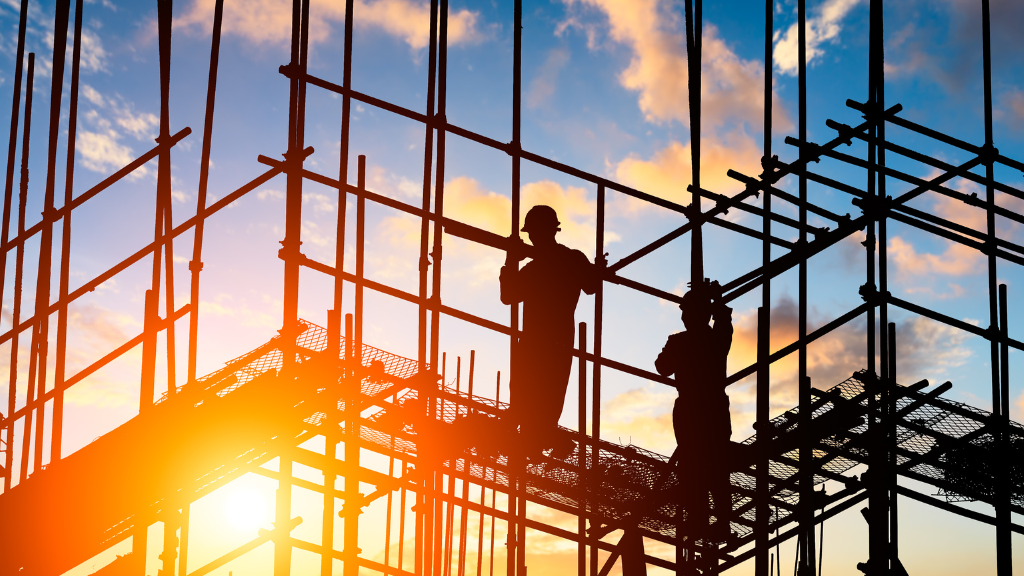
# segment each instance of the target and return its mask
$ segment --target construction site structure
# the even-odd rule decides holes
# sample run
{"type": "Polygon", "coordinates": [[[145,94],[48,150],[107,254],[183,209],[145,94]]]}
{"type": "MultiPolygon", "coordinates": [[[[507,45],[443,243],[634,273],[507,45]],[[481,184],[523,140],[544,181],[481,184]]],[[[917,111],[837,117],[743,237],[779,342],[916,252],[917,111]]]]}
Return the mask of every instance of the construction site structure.
{"type": "Polygon", "coordinates": [[[993,143],[989,3],[983,0],[985,143],[967,143],[901,116],[902,106],[884,99],[882,0],[871,0],[869,88],[865,98],[846,102],[863,119],[855,127],[829,120],[835,138],[821,144],[807,140],[806,0],[798,0],[799,94],[795,161],[783,162],[771,150],[773,1],[765,2],[765,136],[762,174],[728,173],[745,187],[732,197],[705,190],[699,182],[701,0],[685,0],[693,152],[692,203],[687,207],[530,152],[520,145],[522,2],[514,1],[513,137],[507,144],[448,123],[445,116],[449,9],[447,1],[431,0],[425,114],[361,93],[351,85],[353,0],[346,2],[344,76],[336,83],[308,71],[310,1],[293,0],[291,61],[279,69],[290,90],[285,158],[258,157],[267,171],[208,205],[207,183],[224,0],[216,0],[197,214],[175,224],[171,216],[171,149],[192,132],[188,127],[172,133],[169,117],[171,1],[157,1],[161,107],[158,145],[93,187],[75,194],[73,188],[84,1],[64,0],[56,1],[46,183],[42,219],[26,226],[25,150],[20,195],[13,195],[19,129],[28,142],[34,59],[28,56],[23,125],[21,121],[27,0],[22,1],[0,251],[3,269],[14,258],[12,325],[0,338],[13,348],[8,401],[2,420],[3,481],[0,506],[0,574],[59,575],[130,537],[133,551],[101,570],[103,574],[145,574],[148,527],[163,524],[160,575],[203,576],[269,542],[273,544],[274,576],[291,574],[295,549],[319,555],[322,574],[374,573],[440,576],[493,573],[526,575],[530,560],[529,528],[577,545],[579,574],[607,575],[613,568],[634,576],[656,566],[680,574],[717,574],[753,558],[757,575],[774,574],[770,553],[781,541],[798,541],[797,573],[807,576],[819,570],[814,528],[865,501],[870,556],[858,567],[867,575],[901,574],[897,505],[901,496],[995,527],[998,575],[1011,575],[1011,533],[1024,533],[1010,514],[1024,513],[1023,428],[1009,419],[1009,348],[1024,350],[1024,343],[1007,335],[1007,286],[997,283],[997,262],[1024,264],[1024,248],[995,234],[995,215],[1024,223],[1024,217],[995,203],[996,192],[1024,199],[1024,192],[994,179],[995,165],[1024,172],[1024,164],[1001,155],[993,143]],[[474,393],[474,356],[470,356],[466,389],[446,378],[438,326],[451,317],[516,339],[520,312],[514,305],[507,325],[478,317],[441,300],[442,248],[446,234],[504,250],[511,240],[445,216],[445,140],[449,135],[508,154],[512,161],[510,229],[520,229],[520,164],[533,163],[592,183],[597,199],[595,255],[605,254],[605,199],[609,191],[668,209],[683,218],[678,229],[626,257],[599,267],[603,285],[615,284],[653,298],[679,303],[681,296],[622,276],[624,267],[688,234],[692,279],[703,279],[703,226],[714,226],[762,240],[763,265],[722,285],[724,302],[761,290],[756,362],[728,376],[729,383],[757,375],[757,435],[731,447],[731,536],[719,543],[693,537],[679,498],[688,476],[702,473],[683,459],[601,439],[601,374],[611,369],[670,387],[674,381],[620,361],[602,348],[603,286],[596,294],[593,326],[580,325],[574,354],[578,362],[578,428],[558,430],[578,445],[566,458],[523,457],[504,417],[508,404],[474,393]],[[282,173],[287,181],[283,265],[284,301],[280,332],[271,340],[205,377],[195,374],[204,225],[218,212],[282,173]],[[979,251],[987,257],[989,304],[988,328],[961,321],[889,293],[886,225],[892,220],[979,251]],[[126,260],[75,288],[69,279],[71,213],[154,158],[158,163],[154,239],[126,260]],[[992,412],[941,397],[952,385],[899,384],[893,306],[981,337],[991,344],[992,412]],[[412,205],[368,189],[363,156],[353,185],[348,174],[352,101],[418,122],[425,132],[422,204],[412,205]],[[70,303],[134,265],[152,262],[152,286],[146,291],[143,332],[75,375],[65,373],[70,303]],[[250,472],[278,482],[273,529],[201,567],[189,564],[190,504],[250,472]],[[139,415],[68,456],[61,454],[64,395],[68,389],[139,345],[142,350],[139,415]],[[421,220],[418,291],[413,294],[365,277],[365,212],[369,202],[421,220]],[[861,305],[812,331],[807,320],[807,260],[863,233],[867,265],[861,305]],[[865,319],[865,368],[827,390],[812,387],[807,374],[807,346],[856,319],[865,319]],[[418,306],[418,357],[404,358],[364,342],[363,298],[368,290],[418,306]],[[338,94],[342,112],[339,177],[320,174],[306,166],[305,107],[309,89],[338,94]],[[309,181],[338,191],[336,265],[316,261],[301,252],[303,186],[309,181]],[[769,347],[771,280],[793,269],[799,274],[799,339],[773,352],[769,347]],[[333,279],[334,299],[325,328],[299,318],[299,276],[304,267],[333,279]],[[769,418],[769,366],[794,354],[799,358],[799,406],[769,418]],[[985,234],[907,205],[923,194],[942,194],[986,211],[985,234]],[[972,159],[956,166],[888,140],[886,126],[968,152],[972,159]],[[194,234],[189,304],[175,306],[173,239],[194,234]],[[358,547],[366,507],[386,498],[381,563],[358,547]],[[808,182],[852,196],[860,215],[838,215],[807,199],[808,182]],[[188,317],[187,378],[175,385],[174,326],[188,317]],[[291,505],[297,488],[323,496],[322,518],[300,518],[291,505]],[[861,170],[862,186],[844,182],[810,167],[823,159],[861,170]],[[576,517],[575,530],[529,518],[527,504],[543,506],[576,517]],[[64,202],[54,194],[60,128],[69,130],[64,202]],[[167,339],[168,390],[158,398],[155,386],[159,333],[167,339]],[[344,269],[348,201],[355,201],[355,270],[344,269]],[[25,244],[40,236],[35,286],[24,286],[25,244]],[[885,164],[893,153],[939,173],[926,180],[885,164]],[[984,186],[985,198],[972,197],[945,185],[956,177],[984,186]],[[31,342],[28,380],[18,380],[18,340],[31,342]],[[760,216],[760,228],[722,218],[729,208],[760,216]],[[301,523],[320,523],[319,543],[292,536],[301,523]],[[941,498],[896,484],[899,476],[936,488],[941,498]],[[853,141],[866,142],[866,158],[845,154],[839,147],[853,141]],[[354,314],[341,317],[344,284],[354,293],[354,314]],[[321,484],[295,475],[295,464],[319,471],[321,484]],[[800,182],[795,196],[775,186],[790,174],[800,182]],[[956,504],[965,500],[992,505],[990,515],[956,504]],[[796,207],[798,220],[772,209],[773,201],[796,207]],[[808,226],[809,213],[834,223],[827,229],[808,226]],[[773,225],[796,231],[796,243],[774,234],[773,225]],[[505,548],[505,565],[494,566],[495,547],[505,548]],[[70,52],[70,94],[62,91],[70,52]],[[656,542],[675,552],[669,557],[654,553],[656,542]],[[24,289],[36,295],[32,310],[21,296],[24,289]],[[70,100],[70,117],[60,118],[63,98],[70,100]],[[829,481],[842,488],[831,493],[816,489],[829,481]],[[306,443],[323,436],[322,453],[306,443]],[[50,276],[59,255],[57,290],[50,276]],[[363,462],[364,452],[383,457],[363,462]]]}

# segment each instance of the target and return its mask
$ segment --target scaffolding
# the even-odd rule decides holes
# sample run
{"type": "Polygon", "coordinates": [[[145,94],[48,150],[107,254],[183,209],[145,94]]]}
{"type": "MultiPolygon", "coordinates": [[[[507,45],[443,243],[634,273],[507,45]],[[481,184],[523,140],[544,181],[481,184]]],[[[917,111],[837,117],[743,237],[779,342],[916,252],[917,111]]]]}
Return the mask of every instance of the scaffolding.
{"type": "Polygon", "coordinates": [[[447,122],[448,2],[431,0],[425,113],[407,109],[352,88],[354,0],[346,2],[343,76],[339,84],[308,72],[310,0],[293,0],[290,62],[279,69],[289,84],[288,139],[283,160],[259,156],[267,171],[209,205],[207,188],[224,0],[216,0],[196,215],[174,225],[171,206],[171,149],[192,133],[188,127],[172,134],[169,120],[171,1],[157,1],[160,72],[160,135],[154,148],[87,191],[73,194],[83,0],[75,0],[64,201],[57,207],[55,187],[71,0],[57,0],[43,219],[26,226],[27,175],[34,54],[23,71],[28,0],[22,0],[4,205],[0,267],[14,254],[12,327],[0,336],[12,349],[8,405],[2,423],[4,492],[0,493],[0,573],[58,574],[131,537],[133,551],[103,570],[109,574],[144,574],[149,525],[164,524],[160,573],[201,576],[272,541],[275,576],[291,574],[293,549],[320,555],[322,574],[331,574],[338,559],[346,576],[362,573],[460,576],[494,562],[496,526],[506,533],[506,574],[525,575],[529,560],[527,529],[545,532],[578,546],[578,574],[605,575],[619,562],[625,575],[645,574],[648,565],[686,574],[716,574],[754,557],[756,574],[770,574],[769,550],[786,539],[798,541],[798,574],[816,574],[815,526],[867,500],[870,557],[859,567],[867,574],[900,573],[898,497],[910,498],[996,527],[997,573],[1010,575],[1011,533],[1024,533],[1010,513],[1024,513],[1024,474],[1015,455],[1024,447],[1024,427],[1009,420],[1009,348],[1024,350],[1007,332],[1007,287],[996,280],[999,260],[1024,265],[1024,247],[996,235],[995,216],[1024,223],[1024,216],[996,204],[996,192],[1024,199],[1024,192],[995,179],[996,164],[1024,172],[1024,164],[1000,154],[993,141],[989,1],[982,0],[985,143],[971,144],[900,116],[902,105],[885,102],[882,1],[871,0],[868,95],[846,104],[864,119],[856,127],[828,120],[835,137],[822,144],[807,139],[806,0],[798,0],[799,90],[796,159],[786,163],[772,153],[772,0],[765,5],[764,171],[756,175],[729,172],[745,189],[732,197],[704,189],[700,180],[702,2],[685,3],[693,165],[690,206],[678,204],[525,150],[520,144],[523,3],[514,1],[512,141],[505,143],[447,122]],[[460,361],[454,389],[446,378],[438,326],[453,317],[516,340],[521,325],[517,305],[503,325],[440,301],[445,234],[506,251],[510,240],[445,216],[445,147],[448,134],[511,157],[511,230],[520,229],[520,167],[525,161],[589,182],[597,193],[595,254],[604,255],[606,194],[610,191],[665,208],[686,220],[677,229],[614,263],[600,265],[592,328],[580,323],[575,350],[579,377],[578,430],[560,429],[579,446],[568,458],[517,459],[513,437],[501,424],[506,403],[474,393],[474,351],[462,390],[460,361]],[[686,234],[691,239],[691,278],[704,278],[702,229],[707,224],[762,241],[762,266],[723,284],[725,302],[761,289],[756,362],[728,376],[731,384],[756,374],[758,435],[731,447],[732,535],[721,545],[689,536],[678,495],[687,475],[700,474],[678,457],[601,440],[601,375],[609,369],[672,387],[673,380],[614,359],[603,350],[604,284],[615,284],[656,299],[680,303],[678,294],[622,276],[622,269],[686,234]],[[283,259],[284,311],[279,335],[204,378],[196,374],[202,248],[205,220],[282,173],[287,180],[283,259]],[[887,222],[891,220],[977,250],[987,257],[989,324],[985,329],[890,294],[887,222]],[[158,163],[153,241],[96,278],[70,287],[71,212],[154,158],[158,163]],[[950,385],[898,384],[893,306],[984,338],[991,346],[992,412],[941,398],[950,385]],[[73,376],[66,373],[68,305],[129,267],[151,259],[143,332],[73,376]],[[352,101],[417,122],[424,131],[422,204],[415,206],[369,190],[364,157],[358,157],[355,186],[348,175],[352,101]],[[277,481],[274,528],[202,567],[188,566],[189,504],[249,472],[277,481]],[[142,348],[139,416],[66,458],[61,455],[64,393],[138,345],[142,348]],[[365,277],[365,213],[368,202],[416,217],[420,221],[418,290],[413,294],[365,277]],[[862,232],[867,263],[860,305],[811,332],[808,325],[808,259],[862,232]],[[807,374],[807,345],[857,319],[866,319],[866,367],[829,390],[813,389],[807,374]],[[364,343],[364,295],[367,290],[417,305],[417,358],[404,358],[364,343]],[[336,178],[306,167],[306,97],[310,88],[341,96],[340,171],[336,178]],[[303,186],[310,181],[339,193],[335,265],[319,262],[301,252],[303,186]],[[773,353],[769,347],[771,280],[793,269],[799,276],[799,338],[773,353]],[[333,302],[326,329],[299,318],[299,275],[305,267],[333,280],[333,302]],[[769,366],[795,353],[798,358],[799,405],[769,419],[769,366]],[[907,205],[923,194],[940,194],[986,211],[985,233],[907,205]],[[362,509],[379,498],[387,501],[383,564],[359,550],[362,509]],[[291,536],[302,521],[292,510],[293,487],[323,495],[320,544],[291,536]],[[887,126],[968,152],[972,159],[956,166],[886,138],[887,126]],[[194,233],[189,304],[174,304],[173,240],[194,233]],[[838,215],[807,199],[809,182],[852,196],[860,215],[838,215]],[[40,235],[34,309],[24,304],[26,243],[40,235]],[[176,387],[175,322],[189,316],[186,382],[176,387]],[[528,517],[528,502],[575,516],[576,531],[528,517]],[[355,204],[355,270],[344,270],[348,201],[355,204]],[[860,170],[863,188],[810,167],[819,161],[860,170]],[[167,342],[168,391],[155,396],[159,333],[167,342]],[[892,154],[940,173],[927,180],[886,164],[892,154]],[[946,185],[958,177],[985,187],[985,198],[967,195],[946,185]],[[19,340],[30,339],[28,382],[18,380],[19,340]],[[899,476],[937,487],[944,499],[897,485],[899,476]],[[730,208],[760,216],[760,228],[722,218],[730,208]],[[19,125],[24,138],[18,202],[13,193],[19,125]],[[51,287],[56,225],[61,226],[56,300],[51,287]],[[363,450],[387,457],[387,472],[360,461],[363,450]],[[354,292],[354,314],[341,318],[344,285],[354,292]],[[296,476],[295,463],[321,472],[323,484],[296,476]],[[644,540],[674,549],[673,559],[644,551],[644,540]],[[863,159],[838,150],[856,139],[867,144],[863,159]],[[56,322],[54,374],[48,376],[51,320],[56,322]],[[191,423],[174,439],[160,433],[171,421],[191,423]],[[975,500],[993,506],[992,516],[955,504],[975,500]],[[796,243],[773,235],[773,222],[799,234],[796,243]],[[780,200],[799,210],[798,220],[783,215],[772,203],[780,200]],[[795,196],[776,185],[791,174],[799,183],[795,196]],[[827,229],[808,225],[809,213],[835,224],[827,229]],[[843,487],[830,495],[814,488],[829,480],[843,487]],[[398,553],[391,557],[394,519],[399,519],[398,553]],[[322,435],[323,455],[302,445],[322,435]],[[468,514],[478,515],[476,535],[469,530],[468,514]],[[27,393],[24,405],[15,401],[19,386],[27,393]],[[27,87],[21,123],[22,76],[27,87]]]}

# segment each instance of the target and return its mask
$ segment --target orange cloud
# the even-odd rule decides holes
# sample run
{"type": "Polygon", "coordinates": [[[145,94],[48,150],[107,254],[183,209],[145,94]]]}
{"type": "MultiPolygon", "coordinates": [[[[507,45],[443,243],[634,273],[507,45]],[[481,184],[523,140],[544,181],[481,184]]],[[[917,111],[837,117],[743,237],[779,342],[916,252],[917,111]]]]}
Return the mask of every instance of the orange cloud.
{"type": "MultiPolygon", "coordinates": [[[[633,53],[629,66],[620,74],[620,83],[626,88],[640,93],[639,104],[648,121],[657,123],[675,121],[688,125],[688,84],[685,36],[680,29],[680,18],[670,12],[673,4],[660,0],[565,0],[571,5],[577,3],[599,9],[608,17],[610,38],[629,47],[633,53]]],[[[714,129],[735,120],[759,125],[763,116],[764,67],[760,62],[745,60],[736,55],[720,37],[715,26],[705,25],[702,44],[702,117],[705,126],[714,129]]],[[[781,105],[775,105],[773,119],[779,129],[786,130],[793,126],[781,105]]]]}
{"type": "MultiPolygon", "coordinates": [[[[580,187],[566,186],[547,180],[523,184],[521,192],[521,212],[519,228],[529,208],[539,204],[551,206],[556,212],[561,223],[561,231],[557,238],[560,243],[592,256],[596,232],[596,200],[588,196],[588,191],[580,187]]],[[[511,231],[511,197],[485,189],[477,180],[466,177],[456,177],[445,184],[444,212],[446,216],[502,236],[508,236],[511,231]]],[[[367,263],[371,276],[379,278],[411,277],[417,273],[415,266],[420,235],[420,220],[408,215],[396,215],[384,219],[377,228],[377,235],[393,248],[385,255],[368,255],[367,263]]],[[[476,288],[486,284],[497,284],[497,272],[504,262],[504,253],[490,248],[449,237],[446,241],[445,256],[449,263],[445,268],[445,273],[459,284],[476,288]]],[[[607,243],[618,241],[619,235],[609,231],[605,237],[607,243]]],[[[382,182],[393,181],[397,178],[380,176],[382,182]]]]}
{"type": "MultiPolygon", "coordinates": [[[[355,0],[354,22],[357,26],[377,28],[404,41],[414,50],[425,48],[429,41],[430,12],[429,3],[412,0],[355,0]]],[[[223,33],[240,35],[253,43],[281,44],[289,42],[291,37],[292,4],[279,0],[251,0],[243,3],[226,3],[224,10],[223,33]]],[[[314,4],[311,9],[309,36],[312,43],[324,41],[330,35],[332,22],[343,22],[345,15],[345,0],[325,0],[314,4]]],[[[479,41],[484,37],[478,26],[478,13],[463,9],[449,13],[448,38],[450,45],[479,41]]],[[[205,34],[210,29],[213,18],[214,0],[194,0],[184,14],[175,20],[175,26],[205,34]]]]}
{"type": "MultiPolygon", "coordinates": [[[[587,189],[571,186],[566,187],[549,180],[523,184],[521,192],[521,223],[530,207],[541,204],[551,206],[556,212],[561,222],[561,232],[558,237],[560,243],[588,252],[594,244],[596,219],[596,201],[588,197],[587,189]]],[[[445,184],[444,212],[446,216],[503,236],[510,235],[511,197],[484,189],[474,178],[458,177],[445,184]]],[[[419,243],[419,221],[406,217],[387,218],[383,224],[385,232],[402,243],[419,243]]],[[[606,241],[615,241],[617,234],[606,234],[606,241]]]]}
{"type": "MultiPolygon", "coordinates": [[[[912,317],[897,323],[898,373],[900,382],[905,384],[928,378],[934,384],[939,383],[948,370],[964,364],[972,354],[966,344],[972,335],[921,317],[912,317]]],[[[670,453],[675,446],[670,416],[676,392],[654,384],[620,394],[605,401],[603,414],[603,435],[628,441],[662,453],[670,453]]],[[[866,321],[862,317],[817,340],[808,347],[808,374],[816,388],[828,389],[848,378],[856,371],[866,369],[866,321]]],[[[772,365],[770,374],[771,414],[776,415],[798,404],[798,355],[794,353],[772,365]]],[[[756,362],[757,326],[757,311],[750,311],[734,317],[735,330],[728,365],[731,374],[756,362]]],[[[752,435],[756,395],[752,376],[729,387],[734,441],[752,435]]],[[[784,296],[771,310],[770,348],[775,351],[795,341],[798,335],[798,312],[796,302],[784,296]]],[[[830,320],[811,311],[808,333],[830,320]]],[[[1024,410],[1024,395],[1018,404],[1024,410]]]]}
{"type": "MultiPolygon", "coordinates": [[[[690,204],[690,194],[687,189],[691,182],[691,145],[673,141],[647,161],[633,156],[627,157],[616,166],[616,177],[621,182],[649,194],[684,205],[690,204]]],[[[762,154],[758,145],[746,134],[736,133],[721,141],[708,139],[703,142],[701,157],[701,187],[722,194],[735,194],[744,188],[741,183],[727,176],[727,170],[733,169],[748,175],[758,175],[761,171],[760,161],[762,154]]],[[[626,208],[633,212],[650,205],[630,197],[626,208]]]]}

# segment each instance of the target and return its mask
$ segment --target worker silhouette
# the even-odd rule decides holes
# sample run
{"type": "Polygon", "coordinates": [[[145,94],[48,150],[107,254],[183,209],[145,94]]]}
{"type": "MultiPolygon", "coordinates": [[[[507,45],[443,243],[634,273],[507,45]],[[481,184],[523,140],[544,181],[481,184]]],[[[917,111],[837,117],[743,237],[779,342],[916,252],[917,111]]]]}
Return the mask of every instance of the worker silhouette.
{"type": "Polygon", "coordinates": [[[688,471],[682,480],[686,493],[684,497],[688,512],[700,523],[691,529],[696,537],[706,536],[713,541],[723,541],[728,535],[728,517],[731,511],[729,472],[726,456],[731,435],[729,399],[726,393],[726,364],[733,337],[732,311],[721,299],[721,289],[718,283],[706,280],[695,285],[684,295],[680,306],[686,331],[670,335],[655,363],[658,374],[675,377],[678,394],[673,411],[673,425],[682,468],[688,471]],[[708,507],[708,493],[713,501],[716,521],[709,532],[707,523],[711,512],[708,507]]]}
{"type": "Polygon", "coordinates": [[[575,311],[581,291],[593,295],[600,282],[598,272],[582,252],[562,245],[554,240],[560,225],[555,211],[550,206],[536,205],[527,213],[522,231],[528,234],[533,248],[527,257],[525,244],[514,235],[500,274],[501,302],[509,306],[523,302],[522,333],[513,350],[512,377],[510,382],[512,425],[519,428],[526,455],[535,455],[551,447],[553,457],[566,457],[574,447],[572,440],[554,434],[562,410],[570,375],[575,331],[575,311]],[[520,269],[519,261],[528,257],[532,260],[520,269]]]}

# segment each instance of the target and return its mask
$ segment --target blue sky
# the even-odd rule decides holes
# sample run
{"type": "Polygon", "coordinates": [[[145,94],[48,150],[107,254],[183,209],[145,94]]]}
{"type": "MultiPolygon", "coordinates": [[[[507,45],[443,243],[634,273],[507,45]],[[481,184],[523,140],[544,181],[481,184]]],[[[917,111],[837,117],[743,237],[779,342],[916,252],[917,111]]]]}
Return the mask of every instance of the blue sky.
{"type": "MultiPolygon", "coordinates": [[[[681,204],[689,203],[689,141],[682,4],[668,0],[567,0],[524,3],[522,140],[523,148],[681,204]]],[[[155,144],[159,107],[155,4],[102,1],[86,2],[75,189],[77,195],[155,144]]],[[[227,2],[210,172],[210,196],[220,198],[265,170],[257,155],[279,156],[286,147],[288,82],[276,69],[288,61],[291,3],[279,0],[227,2]]],[[[203,257],[200,374],[265,341],[280,327],[282,280],[277,252],[284,228],[284,178],[277,178],[209,220],[203,257]]],[[[887,102],[903,104],[905,117],[979,145],[984,141],[979,3],[961,0],[887,2],[885,17],[887,102]]],[[[764,3],[745,1],[706,3],[704,15],[703,187],[728,195],[741,189],[725,170],[757,175],[762,151],[764,3]]],[[[506,2],[452,2],[446,117],[456,125],[507,143],[512,134],[512,9],[506,2]]],[[[358,0],[352,88],[422,113],[426,107],[428,6],[419,0],[358,0]]],[[[809,1],[808,135],[818,143],[833,137],[825,119],[856,125],[860,117],[843,103],[866,98],[867,0],[809,1]]],[[[893,223],[888,241],[892,294],[982,326],[989,324],[983,255],[893,223]]],[[[194,132],[173,151],[175,223],[195,214],[213,1],[179,0],[175,6],[170,114],[172,133],[188,125],[194,132]]],[[[156,167],[154,162],[77,210],[73,218],[72,289],[127,256],[151,239],[156,167]]],[[[984,408],[989,407],[988,345],[967,334],[892,308],[899,341],[901,381],[954,382],[947,396],[984,408]]],[[[424,131],[417,123],[353,102],[350,177],[354,183],[356,154],[367,154],[368,188],[418,206],[422,189],[424,131]]],[[[509,233],[511,162],[506,154],[448,135],[445,173],[446,213],[500,234],[509,233]]],[[[73,305],[71,374],[140,332],[143,294],[150,280],[145,260],[73,305]]],[[[1024,75],[1019,59],[1024,6],[1009,0],[992,1],[995,145],[1010,158],[1024,158],[1024,75]]],[[[606,356],[649,370],[667,335],[682,328],[675,305],[614,286],[607,287],[604,348],[606,356]]],[[[667,453],[671,451],[671,390],[606,369],[602,435],[667,453]]],[[[136,414],[139,358],[137,350],[76,387],[68,396],[65,454],[136,414]]],[[[508,314],[497,298],[497,273],[503,254],[446,236],[442,300],[447,304],[502,323],[508,314]]],[[[524,206],[547,202],[557,209],[564,225],[560,241],[594,256],[595,186],[524,161],[522,171],[524,206]]],[[[415,293],[419,223],[388,209],[370,205],[367,211],[367,274],[373,279],[415,293]]],[[[811,324],[822,324],[858,305],[864,254],[854,236],[811,260],[809,300],[811,324]]],[[[31,2],[27,50],[37,52],[30,168],[28,223],[42,210],[53,6],[31,2]]],[[[797,155],[783,137],[796,134],[797,94],[795,39],[796,1],[775,3],[773,151],[786,161],[797,155]]],[[[682,215],[609,192],[606,248],[611,263],[685,222],[682,215]]],[[[453,319],[442,320],[441,348],[454,358],[477,350],[477,388],[492,394],[495,371],[507,382],[507,339],[453,319]]],[[[810,373],[816,387],[829,388],[865,365],[862,320],[809,347],[810,373]]],[[[341,99],[310,87],[305,140],[317,150],[306,164],[311,170],[337,178],[341,99]]],[[[416,356],[416,308],[385,297],[368,294],[366,342],[397,353],[416,356]]],[[[310,73],[341,83],[344,1],[312,1],[310,73]]],[[[705,227],[705,275],[727,282],[760,264],[760,242],[712,227],[705,227]]],[[[304,195],[303,253],[333,264],[337,197],[330,189],[308,183],[304,195]]],[[[689,279],[689,238],[685,237],[623,270],[622,275],[682,294],[689,279]]],[[[790,272],[773,282],[773,348],[790,343],[795,336],[796,275],[790,272]]],[[[17,1],[0,1],[0,102],[11,102],[17,24],[17,1]]],[[[737,332],[729,369],[738,370],[753,360],[757,293],[734,301],[737,332]]],[[[911,205],[983,231],[983,213],[949,198],[925,194],[911,205]]],[[[324,325],[332,286],[308,270],[302,277],[301,316],[324,325]]],[[[749,436],[754,398],[750,380],[732,386],[734,440],[749,436]]],[[[773,411],[795,404],[795,357],[773,366],[773,411]]],[[[893,128],[891,138],[952,164],[969,160],[965,153],[893,128]]],[[[1012,263],[1000,262],[998,278],[1010,286],[1010,334],[1022,340],[1015,303],[1020,273],[1012,263]]],[[[839,213],[859,214],[845,194],[811,184],[811,200],[839,213]]],[[[186,301],[190,234],[175,243],[178,306],[186,301]]],[[[863,189],[864,173],[825,159],[813,169],[863,189]]],[[[932,169],[891,157],[892,164],[920,178],[936,175],[932,169]]],[[[187,319],[178,322],[179,378],[184,372],[187,319]]],[[[999,218],[999,235],[1020,242],[1021,225],[999,218]]],[[[350,208],[346,269],[354,270],[354,219],[350,208]]],[[[999,167],[996,177],[1020,190],[1024,175],[999,167]]],[[[583,297],[576,318],[592,325],[593,297],[583,297]]],[[[1024,397],[1011,379],[1013,417],[1021,419],[1024,397]]],[[[758,229],[760,220],[731,210],[727,218],[758,229]]],[[[985,195],[974,183],[954,179],[950,188],[985,195]]],[[[562,424],[575,426],[575,398],[569,397],[562,424]]],[[[28,245],[26,270],[34,278],[37,244],[28,245]]],[[[999,204],[1021,211],[1021,201],[1000,195],[999,204]]],[[[14,294],[8,281],[2,304],[8,315],[14,294]]],[[[773,208],[795,218],[793,206],[776,200],[773,208]]],[[[792,241],[796,231],[776,225],[775,234],[792,241]]],[[[1011,376],[1024,368],[1018,355],[1011,355],[1011,376]]],[[[57,166],[57,190],[63,191],[63,160],[57,166]]],[[[863,156],[865,147],[855,144],[845,152],[863,156]]],[[[908,187],[890,180],[893,196],[908,187]]],[[[792,177],[780,187],[796,191],[792,177]]],[[[979,540],[977,555],[990,559],[979,540]]],[[[811,225],[829,224],[811,215],[811,225]]]]}

